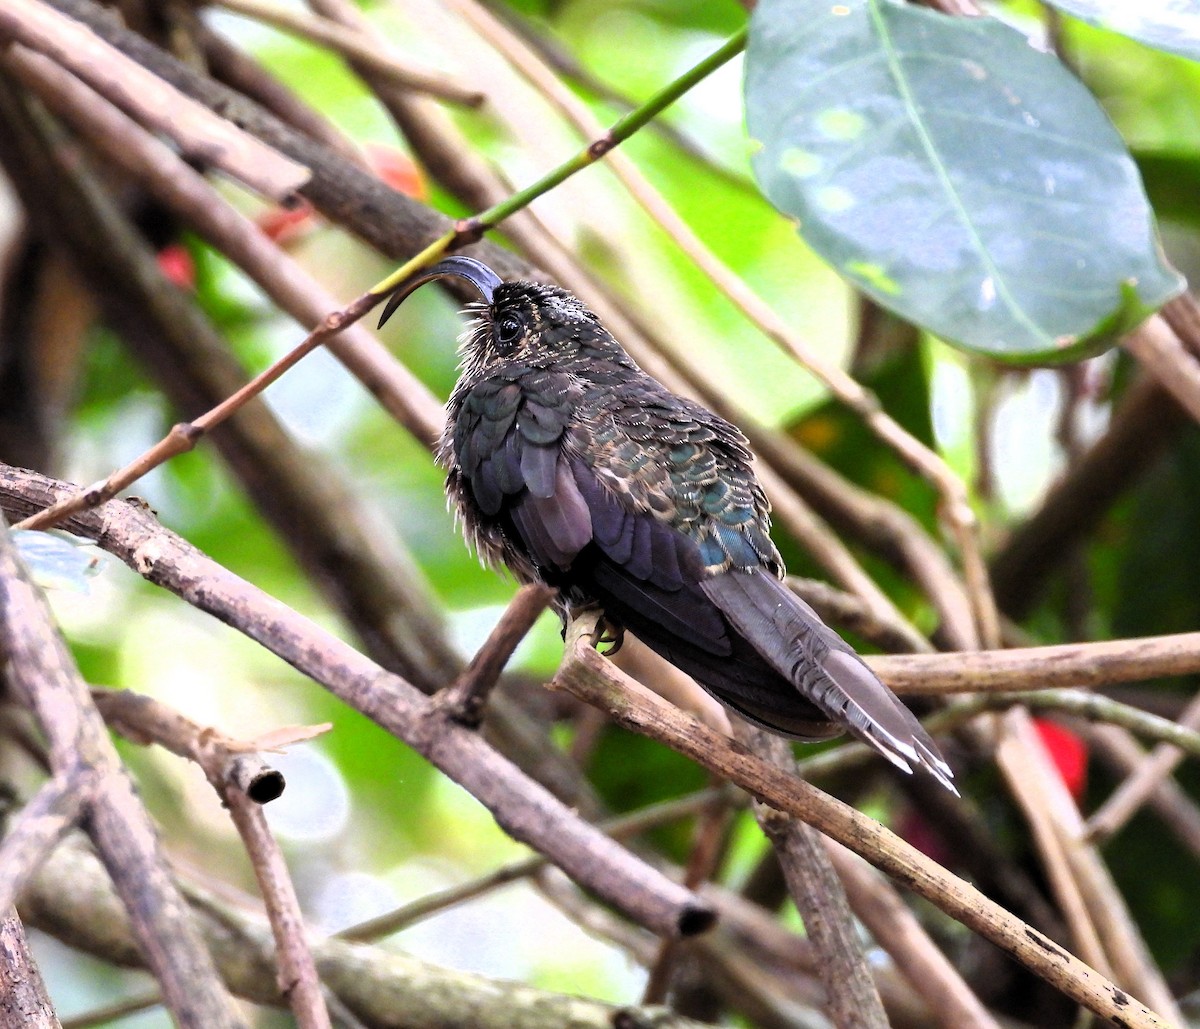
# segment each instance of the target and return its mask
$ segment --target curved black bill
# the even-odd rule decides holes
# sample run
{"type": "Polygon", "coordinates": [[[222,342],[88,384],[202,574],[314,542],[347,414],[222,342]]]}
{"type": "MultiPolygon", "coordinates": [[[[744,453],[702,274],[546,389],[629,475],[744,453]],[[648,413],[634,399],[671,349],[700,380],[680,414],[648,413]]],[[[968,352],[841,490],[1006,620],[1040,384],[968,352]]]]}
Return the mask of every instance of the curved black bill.
{"type": "Polygon", "coordinates": [[[492,303],[493,292],[503,281],[493,270],[479,260],[463,256],[451,256],[426,269],[416,273],[397,287],[382,311],[378,324],[381,328],[404,300],[421,285],[439,278],[454,276],[466,279],[476,288],[486,303],[492,303]]]}

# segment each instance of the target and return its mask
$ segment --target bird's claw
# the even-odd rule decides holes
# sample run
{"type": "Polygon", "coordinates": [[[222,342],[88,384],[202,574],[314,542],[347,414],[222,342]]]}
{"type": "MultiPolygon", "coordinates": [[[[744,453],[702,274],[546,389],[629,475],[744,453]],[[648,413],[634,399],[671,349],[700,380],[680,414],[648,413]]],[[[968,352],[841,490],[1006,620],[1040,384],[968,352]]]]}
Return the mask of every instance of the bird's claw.
{"type": "Polygon", "coordinates": [[[607,617],[599,608],[590,605],[586,608],[572,610],[564,620],[562,632],[564,641],[566,641],[570,624],[580,617],[595,617],[594,627],[590,631],[586,630],[581,634],[590,638],[593,646],[597,649],[606,646],[610,649],[600,651],[607,656],[612,656],[619,652],[624,642],[625,631],[623,626],[607,617]]]}
{"type": "Polygon", "coordinates": [[[602,616],[597,625],[595,644],[598,650],[607,644],[609,649],[600,651],[607,657],[612,657],[620,651],[624,643],[625,631],[623,627],[602,616]]]}

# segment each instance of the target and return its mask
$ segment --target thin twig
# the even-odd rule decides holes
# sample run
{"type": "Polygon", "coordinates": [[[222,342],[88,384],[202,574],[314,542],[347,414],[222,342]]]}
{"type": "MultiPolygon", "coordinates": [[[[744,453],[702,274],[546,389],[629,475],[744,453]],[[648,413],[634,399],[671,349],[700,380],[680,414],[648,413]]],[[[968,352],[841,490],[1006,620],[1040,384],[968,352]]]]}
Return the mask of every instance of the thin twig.
{"type": "Polygon", "coordinates": [[[1185,346],[1166,321],[1160,315],[1153,315],[1123,340],[1123,345],[1158,381],[1196,421],[1200,422],[1200,360],[1185,346]]]}
{"type": "Polygon", "coordinates": [[[963,979],[959,972],[932,940],[912,911],[906,906],[896,889],[861,859],[833,840],[824,839],[825,848],[843,884],[851,907],[880,947],[885,950],[915,990],[928,1005],[936,1022],[945,1029],[999,1029],[999,1024],[963,979]]]}
{"type": "MultiPolygon", "coordinates": [[[[454,887],[427,895],[393,910],[337,932],[336,937],[351,941],[374,941],[398,932],[449,908],[476,898],[502,886],[533,875],[548,863],[539,853],[501,867],[492,872],[454,887]]],[[[732,800],[730,787],[713,787],[688,796],[654,805],[598,823],[598,828],[615,839],[626,839],[658,826],[691,816],[712,806],[719,799],[732,800]]]]}
{"type": "Polygon", "coordinates": [[[930,720],[931,728],[942,730],[961,723],[983,711],[1020,705],[1029,709],[1066,713],[1099,722],[1120,726],[1138,735],[1160,742],[1168,743],[1200,759],[1200,733],[1175,722],[1103,696],[1079,690],[1054,689],[1030,693],[982,693],[968,699],[956,702],[930,720]]]}
{"type": "Polygon", "coordinates": [[[452,76],[402,60],[374,42],[372,38],[323,17],[310,15],[263,0],[208,0],[212,4],[243,15],[314,42],[370,67],[374,73],[403,88],[428,94],[450,102],[476,108],[485,102],[485,94],[460,83],[452,76]]]}
{"type": "Polygon", "coordinates": [[[105,1026],[125,1016],[139,1013],[161,1005],[163,996],[157,991],[151,991],[98,1007],[68,1019],[62,1023],[62,1029],[93,1029],[98,1026],[105,1026]]]}
{"type": "MultiPolygon", "coordinates": [[[[1085,828],[1087,837],[1094,842],[1102,842],[1118,832],[1148,799],[1157,787],[1169,777],[1185,756],[1184,750],[1170,744],[1159,744],[1088,819],[1085,828]]],[[[1178,719],[1178,724],[1186,729],[1200,730],[1200,695],[1196,696],[1178,719]]]]}
{"type": "Polygon", "coordinates": [[[278,969],[277,974],[280,991],[286,999],[300,1029],[332,1029],[314,959],[307,941],[307,932],[294,886],[281,850],[269,828],[262,807],[235,784],[236,769],[231,769],[224,779],[212,783],[224,800],[249,856],[264,900],[274,939],[278,969]]]}
{"type": "MultiPolygon", "coordinates": [[[[727,795],[719,791],[713,802],[699,811],[693,835],[693,843],[684,869],[683,882],[688,888],[697,890],[712,878],[720,862],[727,836],[731,811],[727,795]]],[[[671,992],[673,978],[679,959],[688,943],[679,940],[669,939],[661,941],[658,952],[650,968],[648,978],[642,994],[642,1004],[664,1004],[671,992]]]]}
{"type": "Polygon", "coordinates": [[[480,724],[489,694],[515,649],[531,629],[554,595],[554,591],[542,584],[534,583],[523,586],[514,597],[482,646],[455,682],[437,696],[437,701],[450,716],[465,725],[474,727],[480,724]]]}
{"type": "Polygon", "coordinates": [[[54,59],[144,123],[173,139],[188,156],[217,167],[275,202],[288,202],[310,177],[307,169],[211,112],[116,50],[82,25],[35,0],[7,0],[0,10],[0,36],[7,36],[54,59]]]}
{"type": "MultiPolygon", "coordinates": [[[[1149,806],[1154,810],[1163,826],[1200,860],[1200,808],[1173,778],[1167,778],[1159,783],[1148,799],[1149,806]]],[[[1086,741],[1099,758],[1121,775],[1130,775],[1140,766],[1147,754],[1127,729],[1101,723],[1093,725],[1085,723],[1079,727],[1086,741]]]]}

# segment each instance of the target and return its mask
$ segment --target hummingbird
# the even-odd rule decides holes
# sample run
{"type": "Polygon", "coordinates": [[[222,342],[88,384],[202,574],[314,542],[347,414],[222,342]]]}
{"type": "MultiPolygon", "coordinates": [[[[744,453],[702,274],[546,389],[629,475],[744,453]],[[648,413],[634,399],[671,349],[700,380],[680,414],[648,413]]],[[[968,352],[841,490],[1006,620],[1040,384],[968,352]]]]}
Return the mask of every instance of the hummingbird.
{"type": "Polygon", "coordinates": [[[423,283],[454,276],[467,281],[482,298],[466,308],[472,320],[460,340],[460,376],[450,396],[436,459],[447,470],[446,491],[467,539],[486,565],[507,567],[520,582],[542,582],[557,590],[555,605],[565,624],[580,610],[600,608],[610,640],[618,644],[625,628],[740,716],[775,734],[803,741],[824,740],[848,731],[907,773],[919,766],[954,793],[953,772],[922,725],[838,634],[785,585],[783,562],[770,536],[770,503],[755,475],[747,439],[737,427],[688,398],[674,393],[642,371],[592,311],[568,290],[532,281],[504,281],[483,262],[454,255],[407,279],[392,295],[379,318],[381,327],[406,297],[423,283]]]}

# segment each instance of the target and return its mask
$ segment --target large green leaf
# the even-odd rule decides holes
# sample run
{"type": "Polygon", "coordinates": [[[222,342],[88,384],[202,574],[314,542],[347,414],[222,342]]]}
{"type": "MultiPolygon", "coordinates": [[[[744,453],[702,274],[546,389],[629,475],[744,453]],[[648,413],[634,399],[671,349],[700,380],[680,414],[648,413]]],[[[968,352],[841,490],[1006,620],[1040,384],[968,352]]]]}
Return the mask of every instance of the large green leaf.
{"type": "Polygon", "coordinates": [[[1054,7],[1097,26],[1110,29],[1154,47],[1200,61],[1200,0],[1087,0],[1048,0],[1054,7]]]}
{"type": "Polygon", "coordinates": [[[1164,263],[1136,167],[1120,138],[1089,92],[1053,57],[1034,49],[1014,30],[989,18],[958,18],[878,0],[761,0],[753,17],[744,84],[749,132],[762,145],[754,160],[756,176],[776,207],[798,219],[801,233],[815,249],[879,303],[962,347],[1019,363],[1071,359],[1107,345],[1182,288],[1182,280],[1164,263]]]}

